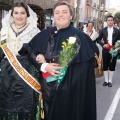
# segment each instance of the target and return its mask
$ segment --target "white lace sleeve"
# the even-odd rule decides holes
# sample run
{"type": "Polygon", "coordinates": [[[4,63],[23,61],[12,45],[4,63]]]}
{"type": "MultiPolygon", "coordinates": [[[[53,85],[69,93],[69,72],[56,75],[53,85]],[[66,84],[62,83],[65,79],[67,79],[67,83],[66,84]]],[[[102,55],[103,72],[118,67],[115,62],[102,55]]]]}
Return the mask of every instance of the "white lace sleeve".
{"type": "Polygon", "coordinates": [[[91,38],[93,41],[96,40],[96,39],[99,35],[95,30],[91,36],[91,38]]]}

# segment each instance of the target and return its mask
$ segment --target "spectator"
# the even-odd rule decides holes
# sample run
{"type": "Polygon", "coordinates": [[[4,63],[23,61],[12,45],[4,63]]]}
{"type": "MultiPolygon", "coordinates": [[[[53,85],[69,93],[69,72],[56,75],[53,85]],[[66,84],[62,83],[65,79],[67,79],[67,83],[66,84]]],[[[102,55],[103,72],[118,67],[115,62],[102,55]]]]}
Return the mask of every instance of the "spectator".
{"type": "Polygon", "coordinates": [[[109,51],[110,51],[112,46],[114,46],[118,39],[119,41],[120,37],[120,31],[114,27],[113,28],[114,19],[113,21],[113,16],[108,16],[107,19],[107,25],[108,27],[103,28],[100,33],[97,39],[97,42],[101,45],[103,49],[102,50],[103,66],[104,75],[105,79],[105,83],[104,81],[103,86],[113,87],[112,86],[112,82],[113,76],[115,71],[116,63],[117,56],[114,57],[112,61],[112,57],[109,51]]]}

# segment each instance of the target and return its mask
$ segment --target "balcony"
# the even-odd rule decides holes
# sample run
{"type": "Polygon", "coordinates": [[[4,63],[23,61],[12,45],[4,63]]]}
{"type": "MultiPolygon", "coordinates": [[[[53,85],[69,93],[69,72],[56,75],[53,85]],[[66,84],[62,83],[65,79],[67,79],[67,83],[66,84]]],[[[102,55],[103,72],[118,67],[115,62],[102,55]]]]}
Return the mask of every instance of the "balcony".
{"type": "Polygon", "coordinates": [[[86,4],[88,5],[86,6],[91,6],[92,1],[91,0],[87,0],[86,4]]]}
{"type": "Polygon", "coordinates": [[[97,5],[97,9],[99,9],[99,5],[97,5]]]}
{"type": "MultiPolygon", "coordinates": [[[[104,7],[102,5],[100,8],[100,12],[103,12],[104,11],[104,7]]],[[[105,8],[105,12],[108,12],[108,10],[109,9],[105,8]]]]}
{"type": "Polygon", "coordinates": [[[96,3],[93,3],[93,7],[97,8],[96,7],[96,3]]]}

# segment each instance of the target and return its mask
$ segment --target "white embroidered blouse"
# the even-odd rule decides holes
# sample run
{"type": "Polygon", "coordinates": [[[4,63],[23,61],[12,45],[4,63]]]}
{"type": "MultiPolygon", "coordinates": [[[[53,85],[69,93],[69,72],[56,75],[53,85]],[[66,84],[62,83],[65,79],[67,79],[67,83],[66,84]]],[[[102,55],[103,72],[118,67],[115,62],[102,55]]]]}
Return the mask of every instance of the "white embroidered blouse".
{"type": "Polygon", "coordinates": [[[29,24],[25,30],[23,30],[23,32],[16,37],[16,35],[12,28],[10,27],[12,26],[8,26],[8,39],[7,43],[8,47],[11,51],[13,54],[18,55],[19,55],[18,51],[21,49],[24,43],[28,43],[36,34],[40,32],[38,28],[36,27],[31,27],[33,26],[29,24]]]}
{"type": "Polygon", "coordinates": [[[38,19],[36,13],[28,6],[29,13],[30,15],[27,19],[27,23],[28,27],[27,25],[26,29],[22,30],[24,31],[22,32],[16,37],[16,33],[14,31],[11,27],[11,24],[14,22],[12,17],[11,14],[11,9],[9,12],[5,17],[5,18],[2,19],[2,26],[3,28],[8,27],[8,31],[7,35],[8,33],[8,38],[7,43],[8,47],[12,52],[13,54],[18,55],[19,55],[18,51],[21,49],[24,43],[28,43],[36,34],[40,32],[40,31],[37,27],[37,21],[38,19]]]}

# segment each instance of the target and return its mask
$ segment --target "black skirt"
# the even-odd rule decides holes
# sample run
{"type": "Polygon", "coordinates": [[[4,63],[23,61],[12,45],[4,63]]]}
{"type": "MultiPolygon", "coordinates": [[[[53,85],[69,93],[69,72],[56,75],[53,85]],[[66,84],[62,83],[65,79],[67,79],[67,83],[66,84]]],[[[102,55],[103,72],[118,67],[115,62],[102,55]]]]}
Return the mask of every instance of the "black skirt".
{"type": "MultiPolygon", "coordinates": [[[[8,58],[5,58],[1,60],[1,64],[0,79],[0,120],[36,120],[35,118],[36,114],[37,98],[36,92],[22,80],[22,79],[16,72],[10,64],[7,59],[8,58]]],[[[17,58],[18,60],[25,69],[33,76],[34,76],[34,71],[33,67],[27,58],[22,56],[18,56],[17,58]]]]}

